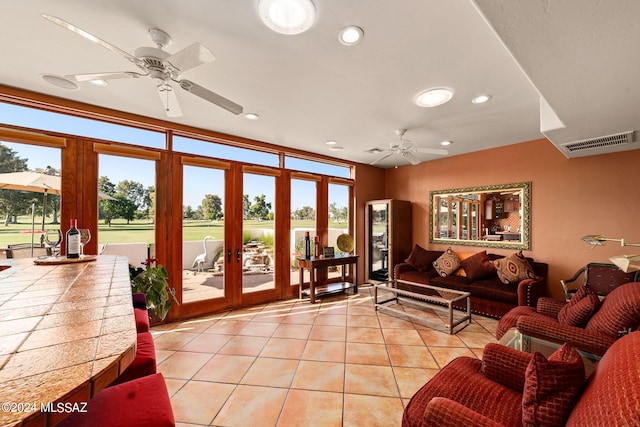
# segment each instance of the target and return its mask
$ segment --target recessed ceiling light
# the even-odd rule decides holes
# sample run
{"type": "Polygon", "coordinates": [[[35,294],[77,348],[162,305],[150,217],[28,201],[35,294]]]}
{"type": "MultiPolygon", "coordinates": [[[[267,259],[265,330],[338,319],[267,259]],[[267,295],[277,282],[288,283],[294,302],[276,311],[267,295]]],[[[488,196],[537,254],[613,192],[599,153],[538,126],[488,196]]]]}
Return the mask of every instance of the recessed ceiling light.
{"type": "Polygon", "coordinates": [[[328,145],[336,145],[337,143],[337,141],[333,140],[329,140],[325,143],[328,145]]]}
{"type": "Polygon", "coordinates": [[[74,82],[62,76],[55,75],[51,74],[42,74],[41,76],[43,80],[44,80],[48,83],[61,88],[74,90],[80,87],[74,82]]]}
{"type": "Polygon", "coordinates": [[[491,99],[491,95],[480,95],[472,99],[472,103],[475,104],[481,104],[486,102],[490,100],[491,99]]]}
{"type": "Polygon", "coordinates": [[[355,26],[348,26],[344,28],[339,32],[339,41],[343,44],[347,46],[351,46],[359,44],[364,34],[362,28],[355,26]]]}
{"type": "Polygon", "coordinates": [[[448,140],[440,142],[440,145],[447,146],[453,144],[453,141],[448,140]]]}
{"type": "Polygon", "coordinates": [[[329,149],[331,151],[340,151],[344,149],[342,146],[341,146],[333,145],[335,146],[330,146],[329,149]]]}
{"type": "Polygon", "coordinates": [[[288,35],[299,34],[309,29],[313,24],[315,20],[315,8],[311,0],[259,0],[258,9],[260,18],[266,26],[276,32],[288,35]]]}
{"type": "Polygon", "coordinates": [[[245,113],[244,116],[246,119],[251,120],[257,120],[259,119],[259,115],[254,113],[245,113]]]}
{"type": "Polygon", "coordinates": [[[420,93],[415,97],[414,101],[418,106],[423,107],[435,107],[443,104],[447,102],[452,99],[453,95],[453,90],[446,88],[435,88],[424,91],[420,93]]]}

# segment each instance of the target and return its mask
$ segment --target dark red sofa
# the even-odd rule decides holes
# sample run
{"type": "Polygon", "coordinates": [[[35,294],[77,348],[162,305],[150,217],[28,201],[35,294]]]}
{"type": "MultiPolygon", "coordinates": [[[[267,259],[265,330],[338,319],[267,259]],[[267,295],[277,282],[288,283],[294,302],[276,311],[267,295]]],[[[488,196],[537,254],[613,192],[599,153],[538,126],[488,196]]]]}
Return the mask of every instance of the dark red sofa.
{"type": "MultiPolygon", "coordinates": [[[[412,263],[406,262],[394,265],[394,279],[399,280],[471,292],[471,309],[473,313],[496,318],[500,318],[516,306],[525,306],[536,307],[538,298],[546,295],[548,264],[537,262],[530,258],[526,258],[536,274],[534,278],[521,280],[517,283],[504,284],[495,272],[477,280],[472,280],[468,277],[464,277],[454,274],[443,277],[438,274],[432,264],[445,251],[433,251],[420,248],[420,259],[416,261],[411,255],[408,259],[412,263]]],[[[410,291],[420,293],[421,288],[403,283],[398,283],[398,288],[410,291]]],[[[503,255],[487,254],[489,260],[503,259],[503,255]]],[[[416,251],[415,247],[412,256],[416,251]]]]}

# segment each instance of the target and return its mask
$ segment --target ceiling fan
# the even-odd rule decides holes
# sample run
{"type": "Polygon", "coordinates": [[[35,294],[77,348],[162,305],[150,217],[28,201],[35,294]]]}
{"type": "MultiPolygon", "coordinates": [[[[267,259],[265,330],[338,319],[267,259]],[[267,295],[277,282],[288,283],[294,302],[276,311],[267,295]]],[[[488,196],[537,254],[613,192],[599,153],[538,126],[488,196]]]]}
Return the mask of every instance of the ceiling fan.
{"type": "MultiPolygon", "coordinates": [[[[389,148],[383,156],[370,163],[372,165],[376,164],[394,155],[405,158],[411,165],[416,165],[422,162],[415,154],[418,153],[425,153],[439,155],[447,155],[448,151],[444,149],[420,148],[416,147],[411,141],[403,139],[404,134],[406,133],[407,129],[398,129],[394,132],[399,138],[399,142],[391,142],[389,148]]],[[[384,150],[374,149],[369,152],[379,152],[384,150]]]]}
{"type": "Polygon", "coordinates": [[[172,82],[188,92],[229,111],[237,115],[243,112],[243,107],[224,97],[188,80],[179,78],[183,72],[214,60],[214,56],[209,49],[197,42],[190,45],[174,54],[170,54],[163,50],[171,41],[170,35],[159,29],[150,29],[148,34],[157,47],[139,47],[132,55],[97,37],[57,17],[45,14],[40,14],[46,19],[95,43],[125,58],[137,66],[143,72],[126,71],[68,75],[64,77],[80,82],[97,82],[115,79],[149,77],[156,81],[159,95],[165,111],[168,117],[179,117],[183,115],[176,96],[172,82]]]}

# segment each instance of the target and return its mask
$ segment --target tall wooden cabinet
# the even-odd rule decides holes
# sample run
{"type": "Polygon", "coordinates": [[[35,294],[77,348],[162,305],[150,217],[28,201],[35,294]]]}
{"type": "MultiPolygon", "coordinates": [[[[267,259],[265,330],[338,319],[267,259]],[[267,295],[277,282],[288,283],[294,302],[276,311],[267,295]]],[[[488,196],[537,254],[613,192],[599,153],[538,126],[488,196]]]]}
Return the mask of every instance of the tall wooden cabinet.
{"type": "Polygon", "coordinates": [[[395,265],[404,261],[409,255],[412,249],[412,235],[411,202],[401,200],[385,199],[366,202],[365,212],[366,230],[365,244],[366,272],[366,280],[385,281],[393,279],[393,269],[395,265]]]}

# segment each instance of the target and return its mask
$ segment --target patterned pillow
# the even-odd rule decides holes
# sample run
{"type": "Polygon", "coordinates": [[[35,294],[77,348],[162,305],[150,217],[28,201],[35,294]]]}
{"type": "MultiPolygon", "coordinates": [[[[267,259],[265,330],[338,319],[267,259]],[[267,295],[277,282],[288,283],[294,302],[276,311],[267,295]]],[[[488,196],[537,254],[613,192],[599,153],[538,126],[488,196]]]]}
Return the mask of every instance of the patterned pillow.
{"type": "Polygon", "coordinates": [[[427,271],[431,269],[433,261],[442,253],[438,251],[429,251],[416,244],[413,249],[409,256],[405,261],[417,270],[422,272],[423,271],[427,271]]]}
{"type": "Polygon", "coordinates": [[[493,263],[489,259],[486,251],[482,251],[462,260],[461,263],[462,267],[466,273],[466,275],[472,282],[483,278],[495,273],[496,269],[493,263]]]}
{"type": "Polygon", "coordinates": [[[460,261],[456,253],[449,248],[436,260],[432,263],[439,275],[444,277],[449,275],[455,272],[460,266],[460,261]]]}
{"type": "Polygon", "coordinates": [[[557,318],[559,323],[565,324],[578,327],[584,327],[593,314],[600,308],[601,302],[598,296],[586,286],[581,286],[576,292],[569,302],[559,311],[557,318]]]}
{"type": "Polygon", "coordinates": [[[568,417],[583,386],[585,374],[583,361],[575,349],[566,342],[547,359],[541,354],[536,352],[529,363],[525,375],[525,384],[522,401],[522,426],[533,426],[543,427],[552,426],[564,426],[568,417]]]}
{"type": "Polygon", "coordinates": [[[515,253],[506,257],[495,260],[493,262],[496,268],[499,279],[505,284],[518,283],[523,280],[536,278],[532,267],[521,251],[515,253]]]}

